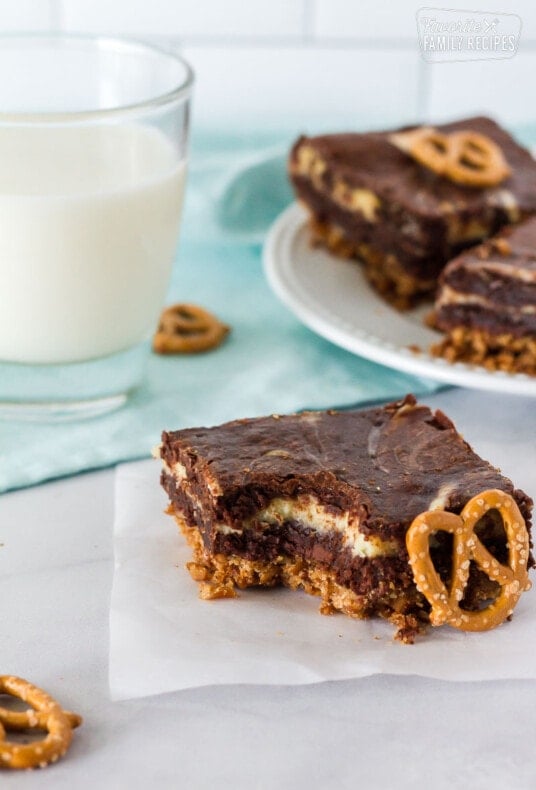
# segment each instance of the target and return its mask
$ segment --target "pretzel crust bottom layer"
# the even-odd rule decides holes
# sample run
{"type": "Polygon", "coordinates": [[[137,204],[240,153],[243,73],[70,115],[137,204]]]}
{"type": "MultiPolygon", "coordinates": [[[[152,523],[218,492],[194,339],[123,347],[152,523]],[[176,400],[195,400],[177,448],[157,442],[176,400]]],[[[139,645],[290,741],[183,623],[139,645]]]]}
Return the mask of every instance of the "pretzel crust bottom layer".
{"type": "Polygon", "coordinates": [[[357,259],[363,264],[366,277],[383,298],[399,310],[407,310],[426,297],[430,297],[436,285],[436,280],[422,280],[412,276],[405,270],[393,254],[384,254],[367,244],[353,242],[346,237],[343,230],[336,226],[328,223],[323,223],[311,218],[310,227],[313,244],[325,247],[338,257],[348,259],[357,259]]]}
{"type": "Polygon", "coordinates": [[[193,559],[185,565],[193,579],[200,584],[200,597],[204,600],[237,597],[236,588],[285,586],[293,590],[301,589],[307,593],[321,598],[320,613],[327,615],[340,612],[357,619],[367,619],[378,616],[387,620],[396,627],[396,640],[411,644],[419,633],[423,632],[429,624],[428,612],[423,607],[422,597],[415,590],[397,591],[395,596],[385,600],[372,600],[365,596],[359,596],[349,589],[342,586],[335,581],[334,574],[319,564],[298,558],[280,557],[273,561],[250,560],[236,555],[210,554],[205,550],[201,536],[197,528],[188,526],[182,517],[170,508],[169,512],[175,519],[193,552],[193,559]]]}
{"type": "Polygon", "coordinates": [[[454,327],[443,341],[432,346],[431,351],[435,356],[440,356],[451,362],[461,362],[479,365],[491,371],[501,371],[526,374],[536,376],[536,338],[530,336],[517,338],[510,334],[493,335],[485,331],[463,327],[454,327]]]}

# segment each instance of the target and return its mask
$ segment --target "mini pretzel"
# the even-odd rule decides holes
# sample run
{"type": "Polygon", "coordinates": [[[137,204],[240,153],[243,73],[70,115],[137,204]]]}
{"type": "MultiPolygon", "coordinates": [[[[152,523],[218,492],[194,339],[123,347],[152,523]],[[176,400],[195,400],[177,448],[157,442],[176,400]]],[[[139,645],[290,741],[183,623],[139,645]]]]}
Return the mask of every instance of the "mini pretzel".
{"type": "Polygon", "coordinates": [[[461,131],[450,135],[451,149],[451,159],[446,175],[452,180],[463,185],[479,187],[489,187],[497,185],[510,175],[511,171],[498,145],[486,136],[472,131],[461,131]]]}
{"type": "Polygon", "coordinates": [[[499,185],[511,172],[500,148],[494,141],[482,134],[469,130],[444,134],[431,127],[421,127],[416,129],[391,135],[390,140],[394,145],[424,166],[436,173],[464,186],[479,187],[489,187],[499,185]]]}
{"type": "Polygon", "coordinates": [[[163,354],[203,352],[219,346],[231,329],[221,322],[212,314],[200,307],[190,304],[176,304],[164,310],[160,318],[158,329],[153,339],[153,348],[155,352],[163,354]]]}
{"type": "Polygon", "coordinates": [[[0,707],[0,768],[26,769],[45,766],[56,761],[65,754],[71,742],[73,729],[82,723],[81,717],[73,713],[64,711],[58,703],[44,691],[24,680],[14,676],[0,676],[0,693],[20,698],[33,707],[23,711],[15,711],[0,707]],[[5,741],[6,731],[22,731],[34,729],[47,731],[46,738],[26,744],[5,741]]]}
{"type": "Polygon", "coordinates": [[[390,137],[390,141],[398,148],[421,164],[441,175],[445,175],[448,159],[448,140],[446,136],[432,127],[422,127],[405,132],[394,133],[390,137]]]}
{"type": "Polygon", "coordinates": [[[527,569],[529,553],[529,536],[518,506],[511,496],[499,490],[492,489],[481,493],[471,499],[465,506],[460,515],[438,510],[421,513],[412,523],[407,533],[406,542],[410,563],[417,588],[431,604],[430,622],[435,626],[447,624],[464,631],[482,631],[494,628],[510,616],[522,592],[530,588],[527,569]],[[485,548],[475,533],[476,523],[491,509],[496,509],[501,514],[506,532],[508,552],[508,565],[504,566],[485,548]],[[478,611],[468,611],[460,607],[469,577],[471,560],[491,579],[501,586],[498,597],[486,607],[478,611]],[[450,586],[446,588],[431,560],[429,548],[429,536],[438,531],[445,531],[453,534],[453,557],[450,586]]]}

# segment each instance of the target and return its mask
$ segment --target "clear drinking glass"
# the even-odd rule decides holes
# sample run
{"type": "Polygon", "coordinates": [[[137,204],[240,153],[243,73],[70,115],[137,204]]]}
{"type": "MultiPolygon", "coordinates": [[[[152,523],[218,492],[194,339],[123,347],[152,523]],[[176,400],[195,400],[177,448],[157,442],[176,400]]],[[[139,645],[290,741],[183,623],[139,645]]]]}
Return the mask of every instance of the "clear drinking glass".
{"type": "Polygon", "coordinates": [[[144,43],[99,37],[71,35],[0,36],[0,318],[0,415],[49,419],[98,414],[121,405],[142,380],[152,333],[163,305],[177,243],[186,167],[192,71],[181,57],[144,43]]]}

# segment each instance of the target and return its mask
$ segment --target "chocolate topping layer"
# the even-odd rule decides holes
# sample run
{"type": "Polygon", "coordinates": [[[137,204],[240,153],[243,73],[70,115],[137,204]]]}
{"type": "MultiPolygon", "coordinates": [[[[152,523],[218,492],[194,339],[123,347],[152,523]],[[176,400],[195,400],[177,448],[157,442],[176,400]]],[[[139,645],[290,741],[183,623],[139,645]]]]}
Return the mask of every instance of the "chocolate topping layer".
{"type": "Polygon", "coordinates": [[[366,243],[384,255],[393,255],[407,272],[426,283],[437,277],[445,263],[461,250],[496,232],[503,226],[536,212],[536,163],[529,152],[518,144],[508,133],[488,118],[477,117],[437,126],[441,132],[471,130],[487,136],[499,146],[511,170],[511,175],[497,187],[479,189],[454,183],[423,166],[390,142],[391,132],[331,134],[314,137],[301,137],[292,148],[289,164],[290,176],[298,197],[308,208],[317,222],[329,224],[338,229],[353,243],[366,243]]]}
{"type": "Polygon", "coordinates": [[[306,143],[315,149],[327,166],[325,182],[328,186],[336,176],[353,186],[367,188],[387,201],[397,203],[411,214],[432,219],[443,217],[448,203],[454,212],[468,212],[475,216],[481,215],[486,206],[495,207],[502,205],[501,192],[510,192],[522,213],[536,212],[536,163],[529,151],[522,147],[502,128],[486,117],[475,117],[436,126],[443,133],[465,130],[470,130],[486,135],[500,147],[511,170],[511,175],[497,187],[481,189],[462,186],[437,175],[402,152],[388,140],[393,131],[360,134],[356,133],[328,134],[311,138],[301,137],[293,147],[291,158],[295,158],[298,148],[306,143]]]}
{"type": "Polygon", "coordinates": [[[511,482],[473,452],[445,415],[418,404],[412,395],[400,402],[364,411],[318,412],[235,421],[215,428],[197,428],[163,433],[161,455],[166,465],[161,481],[181,513],[187,510],[190,522],[202,528],[205,545],[214,547],[218,535],[217,524],[222,523],[241,532],[245,519],[253,517],[275,499],[313,495],[326,509],[336,513],[351,513],[358,519],[360,533],[396,540],[403,555],[404,533],[418,514],[435,506],[459,512],[468,499],[484,489],[499,488],[515,496],[525,518],[529,518],[531,501],[522,491],[514,491],[511,482]]]}

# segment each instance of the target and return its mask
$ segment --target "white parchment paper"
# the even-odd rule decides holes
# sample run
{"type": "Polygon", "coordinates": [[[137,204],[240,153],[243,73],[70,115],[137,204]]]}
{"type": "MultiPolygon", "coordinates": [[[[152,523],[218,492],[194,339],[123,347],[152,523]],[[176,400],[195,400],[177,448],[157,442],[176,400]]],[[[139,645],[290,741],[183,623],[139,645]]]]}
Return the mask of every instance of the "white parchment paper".
{"type": "Polygon", "coordinates": [[[283,589],[243,591],[238,599],[203,601],[184,566],[191,554],[173,520],[162,512],[168,502],[158,483],[159,465],[153,460],[119,466],[116,475],[115,564],[110,617],[110,691],[113,699],[133,698],[204,685],[240,683],[271,684],[299,684],[364,676],[378,673],[413,674],[447,680],[536,679],[536,603],[534,590],[522,596],[512,621],[486,634],[464,634],[448,627],[432,629],[411,647],[393,641],[394,628],[383,621],[357,621],[343,615],[321,616],[318,612],[319,599],[283,589]]]}

